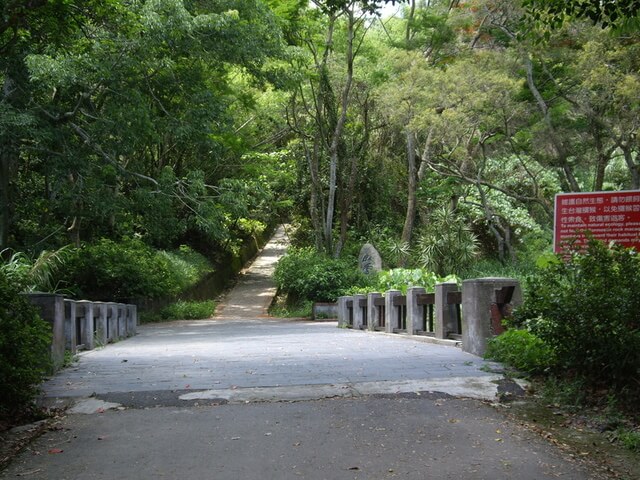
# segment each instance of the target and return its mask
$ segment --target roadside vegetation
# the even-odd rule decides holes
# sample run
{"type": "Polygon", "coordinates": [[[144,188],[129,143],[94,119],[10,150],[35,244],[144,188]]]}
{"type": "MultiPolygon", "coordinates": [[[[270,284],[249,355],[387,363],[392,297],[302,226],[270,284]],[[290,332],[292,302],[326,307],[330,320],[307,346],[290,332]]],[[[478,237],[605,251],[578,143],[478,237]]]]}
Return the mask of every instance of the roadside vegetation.
{"type": "Polygon", "coordinates": [[[640,413],[637,402],[640,394],[640,257],[636,250],[607,245],[592,239],[585,252],[576,251],[549,258],[526,280],[525,302],[507,323],[509,330],[490,341],[487,357],[503,362],[522,374],[527,374],[540,391],[542,401],[574,414],[578,412],[590,415],[597,428],[606,432],[610,441],[619,443],[632,451],[637,451],[640,438],[640,413]]]}
{"type": "Polygon", "coordinates": [[[32,401],[38,390],[38,386],[51,369],[50,351],[51,333],[49,325],[39,318],[37,311],[21,293],[22,285],[11,279],[0,268],[0,386],[0,432],[6,424],[8,426],[25,418],[29,418],[33,411],[32,401]]]}
{"type": "MultiPolygon", "coordinates": [[[[19,291],[48,291],[97,300],[149,299],[172,305],[162,312],[141,312],[151,319],[210,315],[213,305],[181,302],[187,291],[211,275],[229,276],[242,265],[245,249],[285,218],[295,225],[294,247],[275,272],[281,295],[275,309],[294,317],[309,311],[310,301],[330,301],[342,294],[477,277],[506,276],[518,278],[527,286],[527,302],[513,320],[514,331],[491,346],[495,355],[508,357],[523,371],[577,382],[593,401],[605,389],[622,407],[637,389],[638,278],[633,254],[593,246],[591,257],[572,256],[568,263],[554,261],[551,252],[554,195],[560,192],[639,189],[640,45],[637,2],[498,0],[396,2],[399,14],[381,18],[383,0],[229,0],[213,2],[89,0],[58,2],[5,2],[0,30],[0,142],[0,271],[10,288],[9,306],[19,291]],[[356,258],[363,243],[372,243],[382,255],[384,272],[374,277],[358,274],[356,258]]],[[[41,330],[28,314],[19,323],[40,339],[41,330]]],[[[18,345],[0,328],[1,345],[18,345]]],[[[40,360],[32,358],[33,371],[40,375],[40,360]]],[[[631,445],[635,436],[619,435],[631,445]]]]}

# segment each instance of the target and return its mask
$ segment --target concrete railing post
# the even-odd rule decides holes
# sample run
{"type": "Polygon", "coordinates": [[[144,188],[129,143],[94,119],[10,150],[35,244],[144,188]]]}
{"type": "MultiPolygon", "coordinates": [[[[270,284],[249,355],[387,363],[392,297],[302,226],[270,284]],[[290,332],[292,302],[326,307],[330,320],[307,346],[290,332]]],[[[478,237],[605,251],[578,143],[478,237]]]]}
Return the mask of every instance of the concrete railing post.
{"type": "Polygon", "coordinates": [[[348,324],[348,316],[347,301],[352,297],[344,296],[340,296],[337,301],[337,307],[338,327],[346,328],[348,324]]]}
{"type": "Polygon", "coordinates": [[[76,309],[77,319],[80,323],[80,342],[85,350],[90,350],[95,347],[94,336],[94,306],[93,302],[84,300],[76,301],[76,309]]]}
{"type": "Polygon", "coordinates": [[[446,339],[450,333],[458,332],[456,306],[448,304],[447,299],[448,292],[454,292],[458,290],[457,282],[448,282],[446,283],[438,283],[435,287],[435,308],[436,312],[435,333],[435,337],[441,339],[446,339]]]}
{"type": "Polygon", "coordinates": [[[364,325],[364,309],[360,305],[360,301],[366,299],[366,295],[362,294],[357,294],[352,296],[353,304],[353,329],[358,330],[362,329],[364,325]]]}
{"type": "Polygon", "coordinates": [[[375,306],[375,300],[383,297],[381,293],[369,293],[367,296],[368,325],[368,330],[373,331],[380,327],[380,321],[379,308],[375,306]]]}
{"type": "Polygon", "coordinates": [[[64,364],[65,340],[65,335],[64,320],[65,316],[64,297],[58,294],[47,294],[33,293],[26,296],[34,306],[38,307],[41,318],[51,325],[52,334],[51,357],[54,371],[59,369],[64,364]]]}
{"type": "Polygon", "coordinates": [[[128,319],[127,327],[127,331],[129,336],[135,335],[137,331],[137,326],[138,322],[137,317],[137,306],[133,304],[128,304],[127,307],[128,314],[127,321],[128,319]]]}
{"type": "Polygon", "coordinates": [[[522,304],[522,293],[518,280],[509,278],[482,278],[462,281],[462,306],[464,313],[464,322],[462,336],[463,350],[478,356],[483,356],[487,347],[488,340],[500,331],[501,326],[496,324],[495,311],[498,306],[496,291],[506,287],[515,288],[508,304],[516,306],[522,304]]]}
{"type": "Polygon", "coordinates": [[[112,342],[116,341],[118,337],[117,330],[117,321],[118,311],[117,304],[111,302],[106,303],[107,311],[107,327],[108,325],[107,334],[107,341],[112,342]]]}
{"type": "Polygon", "coordinates": [[[127,334],[127,324],[126,320],[127,310],[126,305],[118,302],[117,307],[117,326],[118,338],[126,338],[127,334]]]}
{"type": "Polygon", "coordinates": [[[95,340],[97,346],[103,346],[107,344],[108,340],[108,308],[107,304],[100,302],[94,302],[95,340]]]}
{"type": "Polygon", "coordinates": [[[417,296],[421,294],[425,294],[426,292],[425,288],[421,287],[410,287],[407,291],[406,299],[407,307],[407,333],[410,335],[414,335],[417,331],[422,330],[422,325],[424,314],[424,308],[422,305],[418,305],[418,301],[417,296]]]}
{"type": "Polygon", "coordinates": [[[65,344],[65,348],[75,355],[77,351],[77,325],[76,321],[77,317],[76,308],[76,303],[74,300],[64,299],[64,322],[65,344]]]}
{"type": "Polygon", "coordinates": [[[390,290],[385,293],[385,317],[386,315],[385,324],[385,332],[389,333],[393,333],[394,328],[400,328],[399,322],[399,318],[398,309],[394,304],[394,298],[401,295],[401,292],[398,290],[390,290]]]}

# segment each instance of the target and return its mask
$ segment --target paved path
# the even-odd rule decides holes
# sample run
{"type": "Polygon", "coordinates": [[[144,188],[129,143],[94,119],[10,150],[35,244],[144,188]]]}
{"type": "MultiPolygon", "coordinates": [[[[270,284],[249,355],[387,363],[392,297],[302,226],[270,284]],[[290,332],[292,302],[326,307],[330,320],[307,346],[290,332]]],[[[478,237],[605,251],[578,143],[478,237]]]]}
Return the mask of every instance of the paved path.
{"type": "Polygon", "coordinates": [[[156,479],[209,478],[217,480],[264,479],[454,479],[518,478],[522,480],[561,478],[579,480],[597,477],[573,461],[565,459],[549,444],[505,419],[498,410],[468,397],[494,399],[501,375],[490,372],[495,366],[453,347],[425,343],[412,338],[336,328],[336,323],[295,322],[264,317],[273,287],[267,275],[286,246],[281,229],[227,299],[220,316],[208,321],[186,321],[140,326],[138,336],[81,355],[79,361],[44,384],[44,396],[49,403],[72,406],[58,428],[46,433],[0,474],[0,478],[59,479],[156,479]]]}
{"type": "Polygon", "coordinates": [[[288,243],[285,226],[281,225],[248,269],[243,272],[236,286],[223,300],[216,313],[216,318],[229,319],[253,319],[267,316],[267,310],[276,292],[276,285],[272,278],[275,265],[281,256],[285,253],[288,243]]]}

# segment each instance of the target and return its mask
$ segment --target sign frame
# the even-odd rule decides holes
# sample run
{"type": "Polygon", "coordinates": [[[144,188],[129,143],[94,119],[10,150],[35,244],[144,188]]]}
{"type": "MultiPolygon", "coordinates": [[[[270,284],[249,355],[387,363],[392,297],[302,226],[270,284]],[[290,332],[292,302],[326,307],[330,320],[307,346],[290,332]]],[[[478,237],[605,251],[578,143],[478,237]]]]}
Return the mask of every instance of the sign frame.
{"type": "Polygon", "coordinates": [[[575,240],[574,244],[578,249],[586,246],[587,231],[596,239],[603,241],[608,244],[612,242],[627,247],[632,247],[640,252],[640,190],[625,190],[623,191],[574,192],[556,194],[554,201],[554,214],[553,245],[555,254],[563,252],[568,242],[575,240]]]}

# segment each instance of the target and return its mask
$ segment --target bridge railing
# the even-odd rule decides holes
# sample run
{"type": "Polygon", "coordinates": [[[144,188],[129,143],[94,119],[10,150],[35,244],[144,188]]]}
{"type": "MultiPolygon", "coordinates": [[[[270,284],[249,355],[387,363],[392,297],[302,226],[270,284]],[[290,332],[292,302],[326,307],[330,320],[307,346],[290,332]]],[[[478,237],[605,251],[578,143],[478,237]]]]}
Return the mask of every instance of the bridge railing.
{"type": "Polygon", "coordinates": [[[80,350],[89,350],[136,334],[138,322],[137,309],[136,305],[111,302],[96,302],[84,300],[70,300],[59,294],[31,293],[26,295],[30,302],[39,308],[41,317],[51,325],[53,335],[51,349],[53,363],[56,370],[63,366],[65,350],[69,351],[73,354],[80,350]]]}
{"type": "Polygon", "coordinates": [[[340,297],[338,301],[338,326],[359,330],[380,331],[424,336],[442,340],[452,340],[461,343],[464,350],[477,355],[484,354],[488,339],[502,332],[502,319],[510,314],[511,308],[521,303],[522,295],[518,280],[507,278],[483,278],[463,281],[461,291],[455,283],[440,283],[435,286],[434,292],[427,292],[425,288],[417,286],[409,287],[405,296],[398,290],[340,297]]]}

